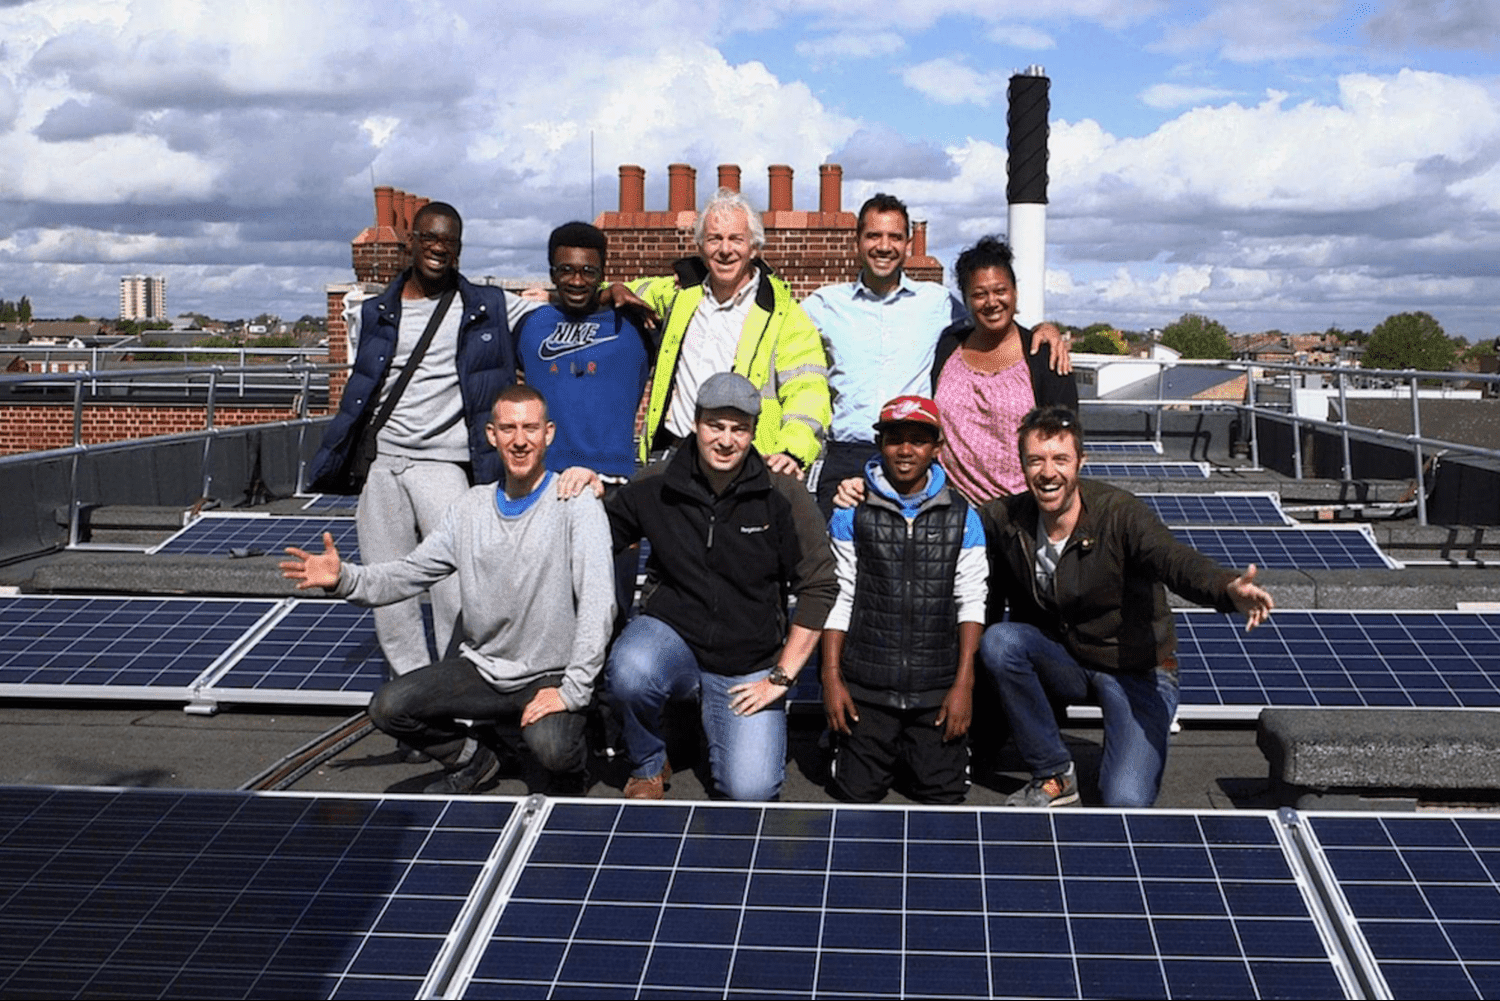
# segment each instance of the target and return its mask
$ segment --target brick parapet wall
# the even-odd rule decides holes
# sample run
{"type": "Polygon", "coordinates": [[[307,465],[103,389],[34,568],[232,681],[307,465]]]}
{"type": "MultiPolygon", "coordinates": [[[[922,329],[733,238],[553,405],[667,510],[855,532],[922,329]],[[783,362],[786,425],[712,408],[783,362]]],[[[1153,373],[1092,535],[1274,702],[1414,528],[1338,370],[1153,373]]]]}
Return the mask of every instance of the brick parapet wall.
{"type": "MultiPolygon", "coordinates": [[[[761,256],[786,280],[799,299],[825,284],[852,280],[858,266],[853,237],[856,220],[853,213],[787,212],[763,213],[767,240],[761,256]]],[[[606,280],[625,281],[648,276],[670,274],[673,261],[697,253],[693,238],[694,213],[604,213],[595,222],[608,233],[609,245],[606,280]]]]}
{"type": "MultiPolygon", "coordinates": [[[[761,256],[787,282],[799,300],[823,285],[852,281],[859,269],[854,236],[857,219],[853,212],[781,212],[762,213],[767,238],[761,256]]],[[[693,237],[695,212],[604,212],[594,222],[608,234],[609,248],[605,279],[609,281],[625,281],[670,273],[674,261],[698,253],[693,237]]],[[[943,282],[943,266],[931,256],[910,257],[906,270],[915,280],[943,282]]]]}
{"type": "MultiPolygon", "coordinates": [[[[81,437],[86,445],[202,430],[206,425],[206,408],[200,405],[179,405],[106,404],[83,407],[81,437]]],[[[53,404],[9,404],[0,409],[0,455],[70,447],[73,443],[73,409],[71,403],[53,404]]],[[[215,410],[215,426],[241,426],[298,419],[295,408],[267,407],[234,407],[220,404],[215,410]]]]}

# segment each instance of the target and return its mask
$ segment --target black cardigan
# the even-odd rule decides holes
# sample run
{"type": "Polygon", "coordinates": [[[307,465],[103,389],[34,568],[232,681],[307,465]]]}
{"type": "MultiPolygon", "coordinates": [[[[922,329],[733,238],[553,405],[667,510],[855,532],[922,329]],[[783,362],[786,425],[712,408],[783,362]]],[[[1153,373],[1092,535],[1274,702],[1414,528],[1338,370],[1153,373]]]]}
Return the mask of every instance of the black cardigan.
{"type": "MultiPolygon", "coordinates": [[[[1055,405],[1065,406],[1078,413],[1078,395],[1076,383],[1072,374],[1060,375],[1051,369],[1050,345],[1046,341],[1034,355],[1030,350],[1032,330],[1017,325],[1029,370],[1036,406],[1055,405]]],[[[965,317],[956,321],[943,331],[936,347],[934,364],[931,373],[931,391],[935,399],[939,376],[946,362],[953,352],[974,330],[972,318],[965,317]]]]}

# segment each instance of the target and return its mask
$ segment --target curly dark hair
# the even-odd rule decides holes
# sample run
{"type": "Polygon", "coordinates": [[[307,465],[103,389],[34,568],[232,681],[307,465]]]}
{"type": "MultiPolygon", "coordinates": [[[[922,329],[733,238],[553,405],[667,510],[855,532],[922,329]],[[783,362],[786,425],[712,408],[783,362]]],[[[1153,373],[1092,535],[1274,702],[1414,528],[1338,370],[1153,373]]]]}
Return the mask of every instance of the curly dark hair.
{"type": "Polygon", "coordinates": [[[993,267],[1003,268],[1007,272],[1012,286],[1016,284],[1013,262],[1013,252],[1007,243],[996,236],[990,235],[982,238],[973,246],[961,252],[955,264],[955,272],[960,292],[966,296],[969,282],[974,273],[981,269],[993,267]]]}

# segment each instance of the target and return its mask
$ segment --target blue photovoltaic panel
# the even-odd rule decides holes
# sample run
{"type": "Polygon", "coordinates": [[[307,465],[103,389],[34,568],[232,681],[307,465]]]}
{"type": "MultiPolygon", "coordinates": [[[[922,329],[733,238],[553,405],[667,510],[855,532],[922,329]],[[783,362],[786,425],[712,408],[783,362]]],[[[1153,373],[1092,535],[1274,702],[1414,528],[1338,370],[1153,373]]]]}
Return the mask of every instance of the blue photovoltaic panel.
{"type": "Polygon", "coordinates": [[[161,554],[193,554],[227,556],[234,549],[248,549],[264,555],[281,556],[287,546],[296,546],[312,552],[322,552],[324,532],[332,532],[341,560],[359,561],[355,519],[346,518],[240,515],[222,516],[204,515],[152,551],[161,554]]]}
{"type": "Polygon", "coordinates": [[[177,598],[81,598],[24,596],[0,598],[0,686],[53,686],[113,688],[176,688],[189,686],[274,608],[275,601],[177,598]]]}
{"type": "Polygon", "coordinates": [[[1228,526],[1285,526],[1294,523],[1280,508],[1279,498],[1274,494],[1139,494],[1139,498],[1169,526],[1211,525],[1228,526]]]}
{"type": "Polygon", "coordinates": [[[1242,569],[1252,562],[1261,568],[1305,569],[1391,569],[1391,565],[1365,528],[1312,528],[1290,527],[1268,528],[1240,528],[1187,527],[1172,529],[1178,539],[1225,565],[1242,569]]]}
{"type": "Polygon", "coordinates": [[[510,891],[488,918],[494,927],[481,955],[454,978],[464,997],[986,997],[1093,998],[1228,997],[1340,998],[1347,992],[1268,815],[875,809],[697,804],[555,802],[510,891]]]}
{"type": "Polygon", "coordinates": [[[1335,878],[1337,890],[1393,999],[1500,998],[1500,818],[1489,816],[1353,816],[1309,815],[1307,819],[1320,854],[1335,878]]]}
{"type": "Polygon", "coordinates": [[[0,791],[0,997],[412,998],[422,984],[515,809],[510,800],[440,800],[134,790],[92,790],[13,787],[0,791]]]}
{"type": "Polygon", "coordinates": [[[1208,479],[1210,474],[1207,464],[1196,462],[1140,462],[1105,460],[1100,461],[1089,460],[1083,468],[1084,475],[1098,479],[1208,479]]]}
{"type": "Polygon", "coordinates": [[[1153,441],[1087,441],[1084,445],[1084,452],[1089,455],[1160,455],[1162,451],[1161,445],[1153,441]]]}
{"type": "MultiPolygon", "coordinates": [[[[250,693],[301,693],[304,697],[289,701],[316,702],[319,696],[330,697],[331,703],[364,705],[385,680],[387,665],[375,632],[372,609],[332,601],[300,600],[227,670],[198,694],[205,699],[244,702],[260,701],[250,693]]],[[[431,607],[424,604],[423,611],[429,634],[431,630],[431,607]]]]}
{"type": "Polygon", "coordinates": [[[1246,634],[1244,617],[1204,611],[1178,611],[1175,615],[1180,670],[1182,715],[1256,715],[1262,706],[1500,708],[1500,613],[1393,611],[1277,610],[1267,623],[1246,634]],[[1229,713],[1190,711],[1201,707],[1225,708],[1229,713]]]}
{"type": "Polygon", "coordinates": [[[332,510],[352,510],[357,509],[358,495],[317,494],[310,498],[307,503],[303,505],[302,510],[309,511],[332,510]]]}

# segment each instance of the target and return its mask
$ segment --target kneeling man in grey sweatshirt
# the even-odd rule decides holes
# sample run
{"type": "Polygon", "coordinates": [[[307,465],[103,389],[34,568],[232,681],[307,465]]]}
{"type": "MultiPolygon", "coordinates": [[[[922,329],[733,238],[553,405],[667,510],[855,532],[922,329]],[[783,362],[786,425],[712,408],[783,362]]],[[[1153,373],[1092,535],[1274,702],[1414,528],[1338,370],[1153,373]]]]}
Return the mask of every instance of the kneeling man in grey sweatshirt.
{"type": "Polygon", "coordinates": [[[584,714],[592,699],[614,618],[614,587],[609,526],[600,501],[588,489],[564,501],[544,461],[555,432],[543,396],[530,386],[514,385],[498,394],[486,431],[506,467],[503,485],[476,485],[450,507],[437,529],[406,557],[368,567],[341,561],[329,535],[320,554],[290,547],[281,571],[301,589],[322,588],[359,605],[379,606],[417,595],[437,581],[457,574],[461,593],[463,640],[456,655],[390,681],[374,696],[368,711],[376,726],[442,763],[447,773],[425,791],[452,795],[470,792],[489,777],[499,763],[494,749],[478,737],[484,732],[459,721],[518,720],[525,744],[552,776],[551,792],[583,792],[585,771],[584,714]]]}

